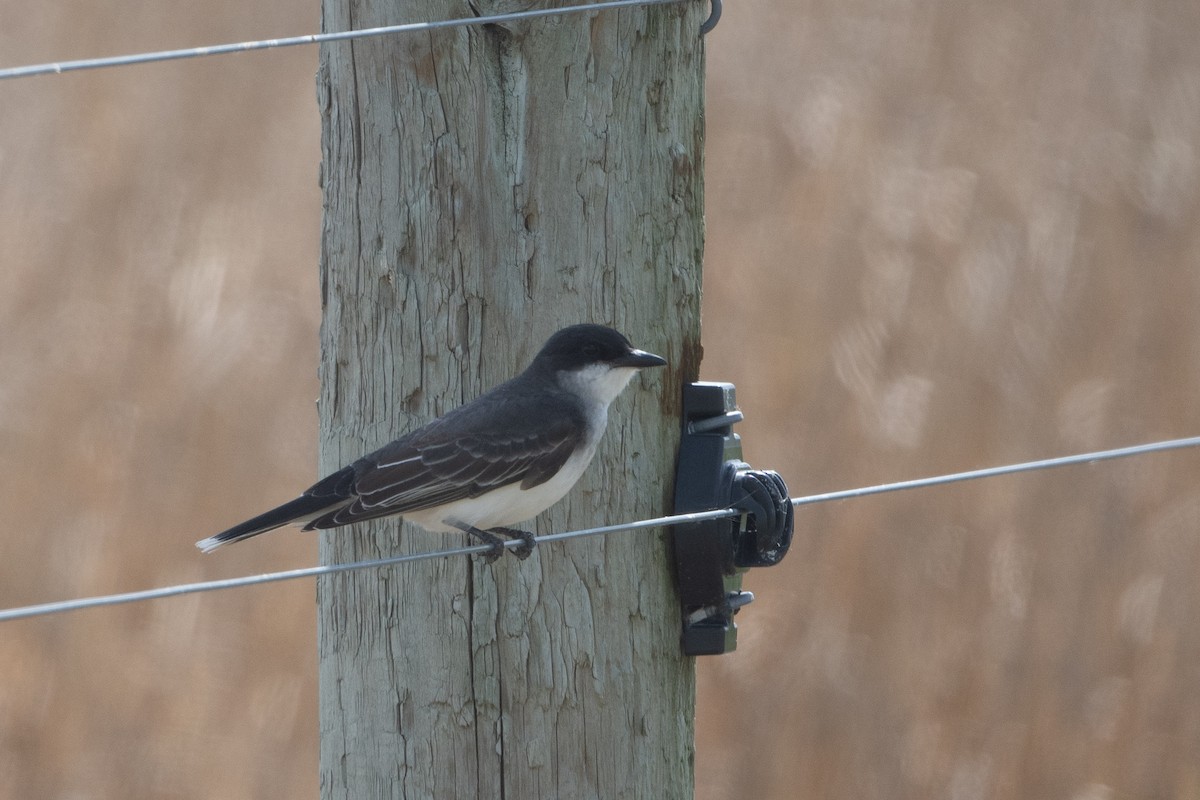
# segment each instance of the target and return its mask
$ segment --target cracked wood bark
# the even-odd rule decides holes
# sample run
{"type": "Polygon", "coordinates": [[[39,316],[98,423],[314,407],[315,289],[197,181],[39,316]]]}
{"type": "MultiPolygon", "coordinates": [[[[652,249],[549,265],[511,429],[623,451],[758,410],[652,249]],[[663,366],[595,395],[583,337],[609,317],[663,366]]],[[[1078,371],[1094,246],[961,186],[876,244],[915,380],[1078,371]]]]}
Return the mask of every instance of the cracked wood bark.
{"type": "MultiPolygon", "coordinates": [[[[667,356],[671,367],[638,378],[611,410],[608,433],[591,468],[567,499],[535,522],[540,533],[650,516],[669,510],[681,383],[697,378],[702,237],[702,3],[686,3],[323,45],[317,82],[323,139],[321,468],[328,472],[523,369],[545,337],[562,325],[584,320],[614,324],[641,346],[667,356]]],[[[491,567],[462,558],[323,577],[318,583],[322,798],[431,797],[586,798],[687,797],[692,793],[694,665],[679,654],[677,609],[665,538],[660,531],[611,535],[543,546],[524,564],[508,557],[491,567]]],[[[330,31],[514,10],[487,3],[323,0],[323,28],[330,31]]],[[[321,534],[324,563],[457,546],[463,540],[384,522],[321,534]]]]}

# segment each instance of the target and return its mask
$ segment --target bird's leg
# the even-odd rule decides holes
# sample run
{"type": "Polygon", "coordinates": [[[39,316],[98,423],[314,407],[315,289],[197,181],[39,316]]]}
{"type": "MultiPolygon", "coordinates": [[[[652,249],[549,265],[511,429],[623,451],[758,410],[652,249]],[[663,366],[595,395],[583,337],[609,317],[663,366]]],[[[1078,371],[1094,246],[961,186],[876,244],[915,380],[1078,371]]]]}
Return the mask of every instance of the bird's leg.
{"type": "Polygon", "coordinates": [[[483,554],[486,562],[490,564],[502,556],[506,548],[503,537],[521,539],[523,543],[512,550],[514,556],[521,560],[525,560],[531,553],[535,543],[533,534],[526,531],[500,527],[484,530],[471,525],[454,520],[446,520],[447,523],[490,546],[490,550],[483,554]]]}
{"type": "Polygon", "coordinates": [[[497,560],[505,553],[505,547],[504,540],[499,536],[488,531],[482,530],[468,525],[461,528],[464,532],[490,546],[491,549],[482,554],[487,564],[493,563],[497,560]]]}

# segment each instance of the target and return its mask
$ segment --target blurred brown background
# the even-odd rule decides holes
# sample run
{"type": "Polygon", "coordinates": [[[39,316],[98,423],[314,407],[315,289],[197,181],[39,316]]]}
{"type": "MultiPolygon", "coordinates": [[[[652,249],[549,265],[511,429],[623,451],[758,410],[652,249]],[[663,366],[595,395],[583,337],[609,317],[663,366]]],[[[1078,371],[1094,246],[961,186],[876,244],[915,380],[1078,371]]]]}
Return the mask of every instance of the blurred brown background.
{"type": "MultiPolygon", "coordinates": [[[[1059,3],[875,0],[731,4],[709,41],[708,194],[704,377],[737,383],[748,459],[783,471],[797,495],[1199,433],[1200,336],[1195,311],[1200,296],[1200,5],[1189,1],[1059,3]]],[[[0,554],[0,607],[315,564],[316,539],[282,533],[222,557],[200,558],[191,544],[315,478],[318,207],[315,51],[312,47],[0,83],[0,554]]],[[[740,614],[740,649],[699,665],[697,793],[700,798],[1197,798],[1200,789],[1200,452],[1183,452],[804,508],[789,559],[746,578],[760,600],[740,614]]],[[[315,643],[312,583],[296,582],[0,625],[0,798],[316,797],[315,643]]],[[[319,28],[315,3],[61,3],[34,5],[0,2],[2,65],[306,33],[319,28]]]]}

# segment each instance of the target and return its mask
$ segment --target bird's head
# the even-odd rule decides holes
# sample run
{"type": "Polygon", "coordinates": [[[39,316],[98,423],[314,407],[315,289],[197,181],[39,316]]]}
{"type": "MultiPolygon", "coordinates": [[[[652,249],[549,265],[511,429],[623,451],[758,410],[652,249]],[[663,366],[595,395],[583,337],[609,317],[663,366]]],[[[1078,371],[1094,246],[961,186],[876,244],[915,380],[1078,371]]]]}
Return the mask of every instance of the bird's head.
{"type": "Polygon", "coordinates": [[[577,393],[586,400],[608,405],[624,388],[639,369],[666,365],[666,361],[662,357],[633,347],[627,338],[614,329],[594,324],[580,324],[565,328],[553,334],[536,356],[530,368],[554,375],[561,386],[577,393]]]}

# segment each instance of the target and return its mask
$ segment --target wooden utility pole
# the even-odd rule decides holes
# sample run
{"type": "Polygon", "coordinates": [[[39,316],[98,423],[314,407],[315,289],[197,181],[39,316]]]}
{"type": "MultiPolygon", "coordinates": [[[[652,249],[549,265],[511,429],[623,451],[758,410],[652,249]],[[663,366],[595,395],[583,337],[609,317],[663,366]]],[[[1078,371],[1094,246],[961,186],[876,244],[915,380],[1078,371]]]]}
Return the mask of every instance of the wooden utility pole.
{"type": "MultiPolygon", "coordinates": [[[[608,433],[589,472],[567,498],[535,523],[541,533],[658,515],[670,509],[681,383],[697,378],[702,234],[703,93],[702,4],[685,2],[323,45],[317,82],[323,134],[321,467],[329,471],[473,397],[523,368],[550,332],[580,320],[612,324],[641,346],[668,357],[670,367],[639,377],[611,409],[608,433]]],[[[322,798],[364,800],[381,797],[678,798],[692,794],[694,665],[680,654],[678,615],[665,535],[658,531],[617,534],[543,546],[523,564],[508,557],[492,566],[464,557],[330,576],[318,582],[322,798]]],[[[323,29],[331,31],[513,11],[512,3],[378,0],[323,0],[323,29]]],[[[455,546],[464,540],[383,522],[322,534],[321,555],[326,564],[455,546]]]]}

